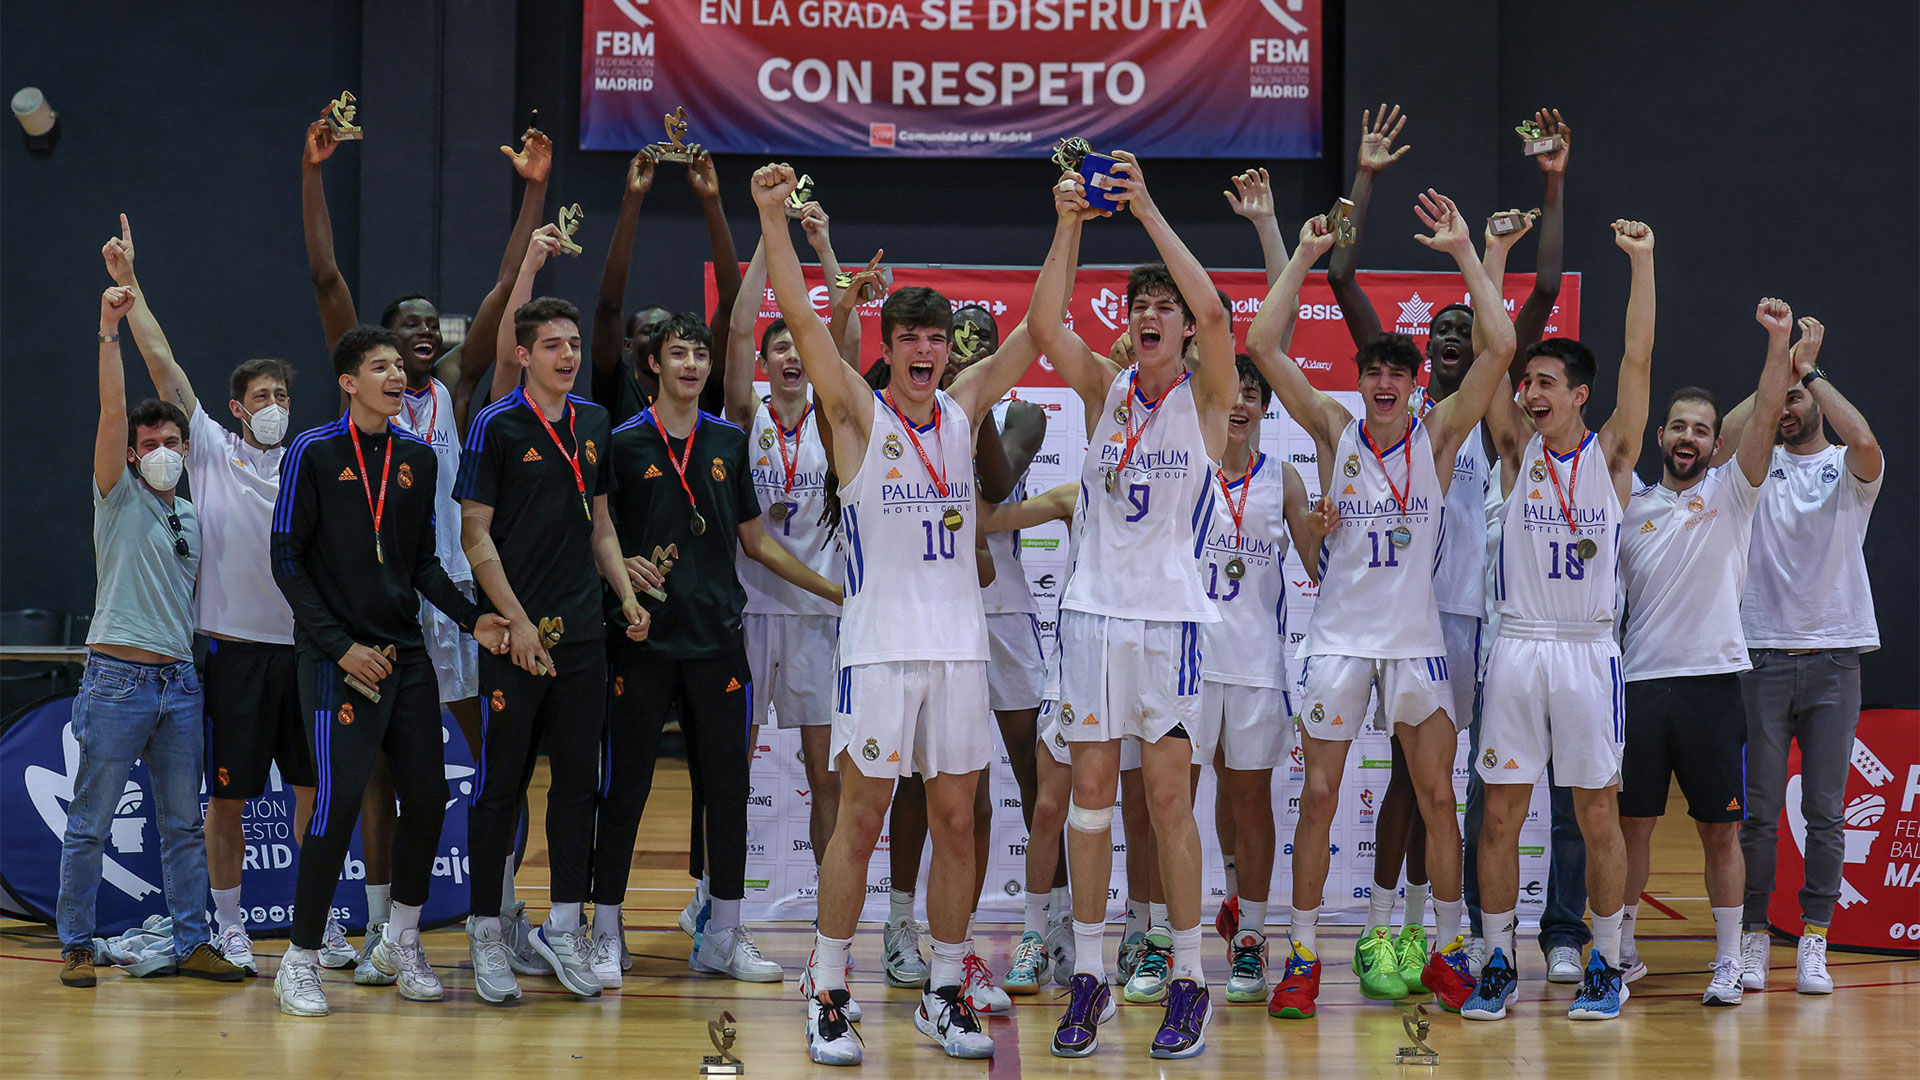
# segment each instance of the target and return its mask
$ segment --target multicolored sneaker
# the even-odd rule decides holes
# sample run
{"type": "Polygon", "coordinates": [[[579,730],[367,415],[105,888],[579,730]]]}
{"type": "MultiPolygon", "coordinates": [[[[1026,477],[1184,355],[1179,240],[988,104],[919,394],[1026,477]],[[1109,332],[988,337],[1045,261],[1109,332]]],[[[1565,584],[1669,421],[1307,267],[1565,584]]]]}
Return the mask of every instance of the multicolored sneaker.
{"type": "Polygon", "coordinates": [[[989,967],[970,949],[963,963],[964,979],[961,992],[964,999],[973,1012],[986,1014],[997,1013],[1005,1014],[1012,1009],[1012,1002],[1007,992],[996,981],[989,967]]]}
{"type": "Polygon", "coordinates": [[[1372,1000],[1400,1000],[1407,996],[1408,988],[1398,966],[1394,943],[1385,927],[1377,927],[1358,941],[1354,956],[1353,971],[1360,976],[1362,996],[1372,1000]]]}
{"type": "MultiPolygon", "coordinates": [[[[801,996],[810,1000],[818,996],[812,974],[813,962],[813,955],[810,951],[808,961],[803,967],[799,985],[801,996]]],[[[849,990],[848,996],[839,1006],[844,1012],[848,1021],[852,1023],[860,1023],[863,1018],[863,1012],[859,1003],[851,998],[849,990]]],[[[852,966],[848,964],[846,986],[851,986],[852,966]]]]}
{"type": "Polygon", "coordinates": [[[1394,948],[1397,968],[1403,979],[1409,995],[1429,993],[1432,988],[1423,982],[1422,973],[1429,960],[1428,940],[1423,925],[1412,924],[1404,927],[1395,940],[1394,948]]]}
{"type": "Polygon", "coordinates": [[[1118,981],[1123,984],[1130,980],[1144,955],[1145,933],[1136,932],[1124,938],[1119,948],[1117,960],[1118,981]]]}
{"type": "Polygon", "coordinates": [[[1089,1056],[1097,1047],[1099,1025],[1113,1018],[1116,1011],[1110,988],[1101,978],[1088,973],[1075,973],[1070,982],[1068,1007],[1057,1028],[1050,1048],[1055,1057],[1078,1058],[1089,1056]]]}
{"type": "Polygon", "coordinates": [[[809,1058],[818,1064],[840,1066],[860,1065],[863,1056],[862,1041],[846,1013],[846,1007],[849,997],[847,991],[841,989],[827,991],[809,999],[806,1028],[809,1058]]]}
{"type": "Polygon", "coordinates": [[[1170,934],[1165,929],[1154,927],[1145,935],[1138,964],[1124,986],[1123,996],[1126,1001],[1138,1004],[1159,1002],[1165,999],[1171,977],[1172,943],[1170,934]]]}
{"type": "Polygon", "coordinates": [[[1165,1016],[1151,1046],[1150,1055],[1155,1058],[1166,1059],[1188,1058],[1199,1054],[1205,1047],[1204,1032],[1211,1015],[1210,996],[1207,988],[1190,978],[1183,977],[1172,980],[1167,990],[1165,1016]]]}
{"type": "Polygon", "coordinates": [[[1266,998],[1269,991],[1267,975],[1267,938],[1256,929],[1250,927],[1236,933],[1230,941],[1230,977],[1228,982],[1227,999],[1231,1002],[1257,1002],[1266,998]]]}
{"type": "Polygon", "coordinates": [[[1459,1013],[1474,991],[1475,979],[1471,970],[1471,959],[1466,939],[1457,935],[1452,941],[1429,958],[1422,972],[1421,983],[1431,991],[1440,1005],[1448,1012],[1459,1013]]]}
{"type": "Polygon", "coordinates": [[[1231,943],[1239,927],[1240,919],[1239,896],[1233,895],[1223,900],[1214,920],[1214,927],[1221,938],[1231,943]]]}
{"type": "Polygon", "coordinates": [[[923,991],[921,1004],[914,1013],[913,1022],[918,1030],[940,1045],[949,1057],[964,1059],[980,1059],[992,1057],[994,1052],[993,1040],[982,1030],[974,1009],[969,1004],[959,984],[923,991]]]}
{"type": "Polygon", "coordinates": [[[1041,984],[1046,980],[1049,967],[1049,956],[1041,935],[1032,931],[1025,931],[1013,949],[1011,966],[1001,985],[1009,995],[1029,995],[1037,993],[1041,984]]]}
{"type": "Polygon", "coordinates": [[[1315,1015],[1322,965],[1313,952],[1295,941],[1287,959],[1282,978],[1269,1001],[1268,1010],[1270,1016],[1291,1019],[1307,1019],[1315,1015]]]}
{"type": "Polygon", "coordinates": [[[1488,1021],[1500,1020],[1506,1017],[1509,1006],[1517,995],[1517,973],[1502,949],[1496,947],[1483,966],[1473,991],[1460,1008],[1460,1014],[1464,1019],[1488,1021]]]}
{"type": "Polygon", "coordinates": [[[1621,1006],[1629,995],[1622,978],[1620,969],[1609,966],[1597,949],[1591,952],[1582,983],[1568,1010],[1568,1018],[1574,1020],[1605,1020],[1618,1018],[1621,1006]]]}

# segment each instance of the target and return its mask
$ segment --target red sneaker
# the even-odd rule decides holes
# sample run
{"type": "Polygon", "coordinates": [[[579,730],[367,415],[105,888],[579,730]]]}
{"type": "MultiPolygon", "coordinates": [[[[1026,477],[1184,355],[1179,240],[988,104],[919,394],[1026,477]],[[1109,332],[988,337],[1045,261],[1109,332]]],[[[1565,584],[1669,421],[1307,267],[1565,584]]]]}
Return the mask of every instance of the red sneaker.
{"type": "Polygon", "coordinates": [[[1270,1016],[1292,1019],[1312,1018],[1315,1014],[1322,964],[1310,951],[1295,942],[1286,962],[1284,976],[1270,998],[1268,1009],[1270,1016]]]}
{"type": "Polygon", "coordinates": [[[1214,926],[1220,937],[1230,943],[1238,930],[1240,922],[1240,909],[1237,895],[1224,899],[1214,921],[1214,926]]]}
{"type": "Polygon", "coordinates": [[[1434,993],[1438,1002],[1449,1012],[1458,1014],[1474,990],[1476,982],[1472,974],[1464,937],[1456,937],[1453,941],[1430,957],[1421,974],[1421,982],[1434,993]]]}

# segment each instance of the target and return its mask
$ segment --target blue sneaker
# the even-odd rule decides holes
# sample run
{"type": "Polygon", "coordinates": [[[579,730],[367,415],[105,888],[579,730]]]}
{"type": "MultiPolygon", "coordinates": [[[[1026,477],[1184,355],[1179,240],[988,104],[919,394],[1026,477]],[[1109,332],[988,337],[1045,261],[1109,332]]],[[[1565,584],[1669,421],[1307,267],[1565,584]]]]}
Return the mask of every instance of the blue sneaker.
{"type": "Polygon", "coordinates": [[[1508,1007],[1517,995],[1517,973],[1502,949],[1496,948],[1486,963],[1472,992],[1460,1009],[1460,1014],[1464,1019],[1488,1021],[1505,1019],[1508,1007]]]}
{"type": "Polygon", "coordinates": [[[1210,1017],[1210,996],[1206,987],[1189,978],[1172,979],[1167,991],[1165,1018],[1152,1043],[1150,1053],[1153,1058],[1174,1059],[1196,1056],[1205,1048],[1204,1032],[1210,1017]]]}
{"type": "Polygon", "coordinates": [[[1068,1008],[1058,1025],[1051,1047],[1052,1054],[1057,1057],[1078,1058],[1089,1056],[1096,1048],[1099,1024],[1113,1018],[1116,1011],[1111,991],[1103,979],[1088,973],[1076,973],[1070,983],[1068,1008]]]}
{"type": "Polygon", "coordinates": [[[1597,949],[1591,953],[1581,985],[1569,1008],[1568,1015],[1571,1020],[1606,1020],[1618,1018],[1621,1006],[1629,994],[1620,969],[1609,966],[1597,949]]]}

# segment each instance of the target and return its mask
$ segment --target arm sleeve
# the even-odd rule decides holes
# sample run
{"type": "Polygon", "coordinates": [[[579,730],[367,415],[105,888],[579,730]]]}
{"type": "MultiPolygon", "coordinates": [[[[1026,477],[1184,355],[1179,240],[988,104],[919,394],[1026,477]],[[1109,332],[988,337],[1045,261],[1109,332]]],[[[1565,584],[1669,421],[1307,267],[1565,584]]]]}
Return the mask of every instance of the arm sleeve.
{"type": "Polygon", "coordinates": [[[270,546],[273,574],[298,623],[331,658],[343,657],[355,642],[325,603],[306,563],[314,544],[318,516],[317,493],[312,482],[312,468],[302,469],[310,445],[303,440],[290,449],[282,468],[282,479],[276,502],[270,546]]]}

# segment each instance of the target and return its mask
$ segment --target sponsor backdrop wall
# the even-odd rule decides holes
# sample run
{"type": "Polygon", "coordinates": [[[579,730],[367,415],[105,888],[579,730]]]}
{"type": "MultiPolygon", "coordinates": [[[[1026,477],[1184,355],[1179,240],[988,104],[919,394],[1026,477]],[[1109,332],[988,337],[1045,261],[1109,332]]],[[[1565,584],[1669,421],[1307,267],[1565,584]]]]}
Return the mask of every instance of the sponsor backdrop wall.
{"type": "MultiPolygon", "coordinates": [[[[813,916],[817,876],[808,838],[808,791],[796,733],[765,728],[760,733],[749,811],[748,913],[754,918],[805,919],[813,916]]],[[[1360,921],[1372,887],[1375,814],[1390,774],[1390,750],[1386,733],[1369,731],[1357,739],[1330,839],[1331,871],[1324,895],[1328,921],[1360,921]]],[[[1315,385],[1358,410],[1352,344],[1324,276],[1317,272],[1304,287],[1291,351],[1315,385]]],[[[1048,432],[1028,476],[1028,490],[1036,493],[1079,476],[1087,439],[1084,411],[1043,357],[1013,394],[1047,409],[1048,432]]],[[[994,813],[993,844],[980,911],[984,920],[1017,921],[1021,916],[1026,841],[1018,791],[1003,749],[989,776],[994,813]]],[[[895,266],[895,287],[929,284],[957,304],[980,303],[993,312],[1004,336],[1024,317],[1034,277],[1033,269],[895,266]]],[[[1359,278],[1386,327],[1414,336],[1422,348],[1433,311],[1468,297],[1457,273],[1374,273],[1359,278]]],[[[1124,332],[1125,269],[1082,269],[1077,278],[1070,323],[1092,346],[1103,348],[1124,332]]],[[[1039,607],[1043,637],[1051,650],[1055,613],[1068,571],[1065,525],[1057,524],[1021,534],[1024,570],[1039,607]]],[[[1521,919],[1535,924],[1544,901],[1548,829],[1545,788],[1538,790],[1521,838],[1521,919]]],[[[1281,409],[1276,398],[1262,423],[1262,451],[1297,468],[1311,497],[1318,497],[1322,483],[1313,442],[1281,409]]],[[[1303,770],[1298,748],[1276,774],[1273,795],[1279,850],[1272,895],[1285,897],[1303,770]]],[[[1212,275],[1233,301],[1235,338],[1239,343],[1268,292],[1264,277],[1257,271],[1226,271],[1212,275]]],[[[1213,831],[1213,770],[1206,770],[1197,799],[1209,910],[1224,893],[1224,875],[1213,831]]],[[[1317,592],[1293,552],[1288,558],[1288,656],[1302,636],[1317,592]]],[[[885,918],[890,837],[883,837],[869,870],[866,917],[885,918]]],[[[1567,275],[1547,333],[1577,335],[1580,288],[1578,275],[1567,275]]],[[[1532,286],[1532,275],[1508,275],[1504,300],[1515,311],[1532,286]]],[[[879,301],[861,307],[863,342],[879,342],[879,301]]],[[[1109,899],[1110,914],[1124,908],[1124,854],[1117,858],[1109,899]]],[[[1463,810],[1468,766],[1466,741],[1463,737],[1453,773],[1463,810]]],[[[809,267],[813,303],[824,315],[827,290],[816,268],[809,267]]],[[[764,299],[756,333],[779,314],[769,294],[764,299]]],[[[1126,840],[1116,814],[1113,845],[1122,854],[1126,840]]],[[[1211,524],[1215,530],[1232,528],[1224,513],[1211,524]]],[[[878,345],[867,346],[864,355],[878,356],[878,345]]],[[[1283,903],[1272,918],[1284,923],[1283,903]]]]}

